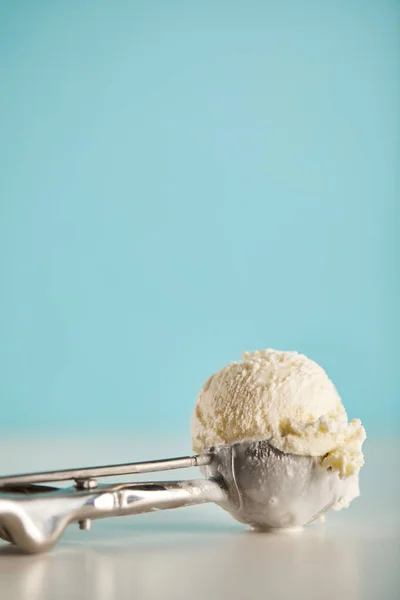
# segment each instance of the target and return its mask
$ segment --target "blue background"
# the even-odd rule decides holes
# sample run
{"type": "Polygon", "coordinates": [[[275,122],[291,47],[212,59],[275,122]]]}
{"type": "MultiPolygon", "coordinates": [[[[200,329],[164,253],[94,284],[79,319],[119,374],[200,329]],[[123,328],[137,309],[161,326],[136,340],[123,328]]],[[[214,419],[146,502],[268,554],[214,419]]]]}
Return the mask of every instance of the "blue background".
{"type": "Polygon", "coordinates": [[[197,391],[209,374],[247,350],[269,347],[300,350],[320,362],[337,385],[351,417],[361,417],[371,434],[398,423],[399,305],[399,200],[400,4],[395,0],[279,1],[25,1],[0,2],[0,276],[0,394],[2,431],[46,428],[186,431],[197,391]]]}

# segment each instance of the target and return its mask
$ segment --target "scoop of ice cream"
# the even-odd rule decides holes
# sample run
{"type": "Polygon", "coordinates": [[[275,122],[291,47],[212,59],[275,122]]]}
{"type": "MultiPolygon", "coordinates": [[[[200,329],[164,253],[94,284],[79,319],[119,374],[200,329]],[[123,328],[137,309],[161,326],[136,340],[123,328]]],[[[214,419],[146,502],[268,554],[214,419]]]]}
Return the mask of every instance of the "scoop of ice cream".
{"type": "Polygon", "coordinates": [[[348,422],[347,415],[336,388],[320,366],[302,354],[269,349],[250,353],[244,353],[241,361],[231,363],[210,377],[199,393],[192,419],[192,433],[193,449],[197,452],[212,446],[249,440],[266,440],[277,449],[287,453],[319,457],[322,466],[339,472],[340,477],[347,477],[357,473],[363,464],[362,444],[365,438],[365,431],[358,419],[348,422]]]}

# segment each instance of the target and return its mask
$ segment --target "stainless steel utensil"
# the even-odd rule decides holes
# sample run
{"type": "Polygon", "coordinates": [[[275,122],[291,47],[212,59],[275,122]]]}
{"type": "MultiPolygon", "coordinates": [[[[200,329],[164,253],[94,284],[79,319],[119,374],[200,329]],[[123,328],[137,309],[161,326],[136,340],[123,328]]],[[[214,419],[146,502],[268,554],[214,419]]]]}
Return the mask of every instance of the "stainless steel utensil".
{"type": "Polygon", "coordinates": [[[77,522],[81,529],[88,529],[92,519],[136,514],[209,502],[214,502],[230,513],[235,519],[257,529],[271,529],[299,527],[316,519],[334,505],[345,494],[352,482],[352,478],[340,479],[337,473],[322,468],[317,457],[290,455],[277,450],[264,440],[243,442],[211,448],[201,455],[154,461],[8,476],[0,477],[0,537],[29,553],[45,552],[53,546],[70,523],[77,522]],[[102,484],[96,479],[102,477],[153,472],[199,466],[205,479],[163,482],[102,484]],[[42,484],[73,480],[74,487],[64,489],[42,484]]]}

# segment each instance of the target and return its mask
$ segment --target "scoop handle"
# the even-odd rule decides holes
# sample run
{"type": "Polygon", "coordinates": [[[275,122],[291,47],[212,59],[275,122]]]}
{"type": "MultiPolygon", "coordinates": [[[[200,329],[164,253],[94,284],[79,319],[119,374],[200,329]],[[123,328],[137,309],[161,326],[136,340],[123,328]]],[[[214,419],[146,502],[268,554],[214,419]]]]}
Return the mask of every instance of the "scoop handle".
{"type": "Polygon", "coordinates": [[[85,523],[89,520],[116,516],[131,515],[210,502],[222,503],[225,499],[225,492],[218,481],[210,479],[197,480],[127,484],[103,485],[92,490],[76,491],[75,488],[23,495],[14,493],[0,492],[0,537],[12,543],[24,552],[35,553],[47,551],[56,543],[67,526],[73,522],[85,523]]]}

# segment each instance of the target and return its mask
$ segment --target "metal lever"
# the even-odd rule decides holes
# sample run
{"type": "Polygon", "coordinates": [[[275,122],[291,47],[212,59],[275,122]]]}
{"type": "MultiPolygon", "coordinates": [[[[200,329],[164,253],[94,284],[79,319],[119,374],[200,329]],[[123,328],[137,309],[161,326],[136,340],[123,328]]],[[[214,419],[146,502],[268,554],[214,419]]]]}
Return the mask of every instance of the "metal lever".
{"type": "Polygon", "coordinates": [[[206,455],[200,455],[133,463],[128,463],[113,465],[51,471],[15,475],[3,476],[0,477],[0,492],[2,487],[12,485],[18,485],[66,481],[70,480],[81,481],[102,477],[147,473],[184,468],[205,466],[209,464],[212,456],[206,455]]]}

